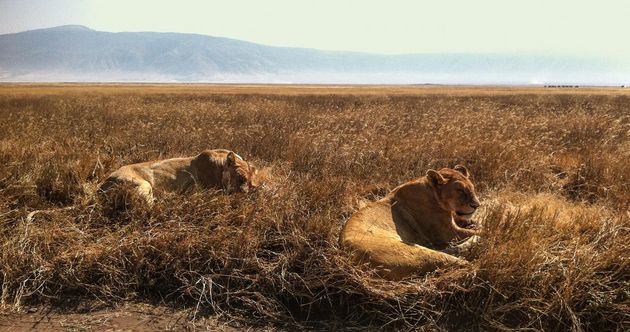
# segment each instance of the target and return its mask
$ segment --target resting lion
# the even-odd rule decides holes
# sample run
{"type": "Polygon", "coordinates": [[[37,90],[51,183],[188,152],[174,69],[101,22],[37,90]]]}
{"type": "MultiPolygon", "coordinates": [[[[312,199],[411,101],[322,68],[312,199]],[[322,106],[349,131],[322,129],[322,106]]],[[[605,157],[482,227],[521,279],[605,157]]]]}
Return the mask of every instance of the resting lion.
{"type": "Polygon", "coordinates": [[[210,188],[225,189],[229,192],[237,191],[246,192],[257,188],[256,177],[257,169],[232,151],[221,149],[206,150],[194,157],[177,158],[126,165],[111,173],[99,188],[101,193],[105,193],[113,188],[125,185],[133,187],[142,198],[150,205],[153,201],[153,190],[178,191],[184,191],[197,184],[204,188],[210,188]]]}
{"type": "Polygon", "coordinates": [[[448,265],[459,265],[466,262],[450,254],[456,254],[463,247],[469,246],[477,237],[478,230],[462,228],[458,225],[466,225],[480,204],[467,170],[464,166],[458,165],[454,169],[444,168],[438,171],[430,170],[424,176],[398,186],[384,198],[368,204],[356,212],[347,222],[341,232],[340,243],[351,251],[351,256],[360,263],[368,263],[371,267],[376,268],[378,274],[388,279],[397,280],[416,274],[429,272],[448,265]],[[458,246],[451,245],[467,239],[464,243],[458,246]]]}

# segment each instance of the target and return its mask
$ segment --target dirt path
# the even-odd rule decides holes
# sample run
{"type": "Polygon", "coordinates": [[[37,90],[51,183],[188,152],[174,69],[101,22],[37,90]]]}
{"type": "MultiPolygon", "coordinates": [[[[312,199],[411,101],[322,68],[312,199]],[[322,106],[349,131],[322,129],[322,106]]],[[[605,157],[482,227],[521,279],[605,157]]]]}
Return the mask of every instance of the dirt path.
{"type": "Polygon", "coordinates": [[[22,312],[16,312],[0,311],[0,331],[143,331],[204,331],[208,330],[215,331],[233,331],[252,330],[247,328],[234,328],[213,318],[203,318],[192,321],[192,314],[188,311],[178,311],[171,308],[134,304],[108,309],[101,309],[85,313],[62,312],[49,308],[30,308],[22,312]]]}

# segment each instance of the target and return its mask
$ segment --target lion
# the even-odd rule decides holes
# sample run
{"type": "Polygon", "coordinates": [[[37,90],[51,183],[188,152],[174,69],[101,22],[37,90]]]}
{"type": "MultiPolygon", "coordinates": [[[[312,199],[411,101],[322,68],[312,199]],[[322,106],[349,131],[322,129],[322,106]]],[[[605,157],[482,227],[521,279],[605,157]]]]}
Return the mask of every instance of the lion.
{"type": "Polygon", "coordinates": [[[368,204],[353,214],[343,227],[340,236],[340,244],[350,250],[350,255],[359,264],[366,263],[375,269],[378,275],[391,280],[399,280],[412,275],[427,273],[451,265],[466,265],[466,261],[455,256],[477,241],[480,230],[459,227],[473,223],[472,216],[480,205],[466,167],[458,165],[452,169],[428,170],[426,175],[398,186],[383,198],[368,204]]]}
{"type": "Polygon", "coordinates": [[[258,187],[257,178],[258,169],[254,166],[232,151],[220,149],[206,150],[193,157],[176,158],[126,165],[111,173],[99,187],[99,193],[106,193],[111,190],[125,186],[133,188],[140,197],[150,205],[154,200],[153,194],[155,190],[182,192],[196,185],[205,188],[223,189],[229,192],[249,192],[254,190],[258,187]]]}

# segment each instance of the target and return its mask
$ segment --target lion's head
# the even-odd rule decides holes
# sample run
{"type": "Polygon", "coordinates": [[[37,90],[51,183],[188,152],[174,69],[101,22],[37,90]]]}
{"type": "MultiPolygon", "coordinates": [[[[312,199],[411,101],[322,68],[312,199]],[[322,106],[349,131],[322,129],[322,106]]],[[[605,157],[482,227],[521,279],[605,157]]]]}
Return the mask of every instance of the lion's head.
{"type": "Polygon", "coordinates": [[[453,169],[443,168],[438,171],[432,170],[427,170],[427,178],[433,187],[436,198],[439,203],[441,208],[452,212],[457,215],[457,219],[469,220],[480,205],[480,203],[476,195],[473,183],[469,180],[469,173],[465,166],[457,165],[453,169]]]}
{"type": "Polygon", "coordinates": [[[230,192],[236,191],[239,192],[249,192],[257,189],[258,185],[257,181],[257,175],[258,171],[255,167],[233,152],[229,152],[227,155],[223,170],[222,183],[223,187],[227,189],[230,192]]]}

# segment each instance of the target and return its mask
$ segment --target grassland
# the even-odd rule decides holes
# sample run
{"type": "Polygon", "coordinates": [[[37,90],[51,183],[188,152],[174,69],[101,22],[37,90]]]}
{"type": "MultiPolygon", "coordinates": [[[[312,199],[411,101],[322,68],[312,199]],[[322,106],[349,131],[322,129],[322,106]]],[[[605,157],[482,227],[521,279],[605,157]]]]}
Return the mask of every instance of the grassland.
{"type": "Polygon", "coordinates": [[[5,312],[40,306],[75,312],[130,303],[171,307],[189,311],[188,320],[210,318],[247,327],[308,328],[382,327],[393,329],[574,330],[622,330],[630,328],[630,91],[619,89],[575,89],[396,87],[145,86],[0,85],[0,304],[5,312]],[[361,200],[375,199],[400,183],[424,174],[427,169],[459,164],[470,168],[484,207],[477,218],[484,224],[483,240],[469,258],[473,264],[466,268],[442,271],[399,282],[386,282],[351,264],[337,242],[339,230],[361,200]],[[123,164],[170,157],[193,155],[206,148],[229,148],[270,171],[272,181],[269,189],[248,195],[199,190],[181,195],[163,193],[151,208],[136,207],[115,216],[94,200],[95,187],[110,172],[123,164]],[[30,222],[25,217],[34,210],[64,208],[36,215],[30,222]]]}

